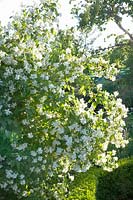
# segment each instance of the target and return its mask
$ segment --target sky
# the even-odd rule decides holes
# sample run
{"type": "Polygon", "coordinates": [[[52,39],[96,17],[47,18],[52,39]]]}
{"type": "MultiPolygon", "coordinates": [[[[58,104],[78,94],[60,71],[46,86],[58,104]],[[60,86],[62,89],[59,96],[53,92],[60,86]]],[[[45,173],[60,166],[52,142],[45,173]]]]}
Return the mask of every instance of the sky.
{"type": "MultiPolygon", "coordinates": [[[[13,13],[18,12],[20,11],[22,3],[23,4],[29,5],[34,3],[34,1],[37,2],[39,2],[39,0],[0,0],[0,19],[2,22],[2,24],[6,24],[8,22],[9,18],[13,13]]],[[[62,15],[61,22],[60,21],[61,27],[63,27],[64,28],[66,24],[69,24],[70,26],[74,23],[71,18],[70,13],[70,7],[68,3],[69,0],[60,0],[61,7],[61,11],[62,15]]]]}
{"type": "MultiPolygon", "coordinates": [[[[22,4],[24,4],[28,5],[33,4],[34,0],[4,0],[0,0],[0,20],[4,26],[9,21],[9,17],[13,15],[13,13],[18,12],[19,12],[21,8],[20,8],[22,4]]],[[[98,37],[94,43],[94,45],[97,49],[98,46],[106,47],[110,44],[113,44],[114,42],[113,38],[108,39],[108,41],[104,42],[104,38],[111,34],[118,34],[118,35],[123,33],[118,27],[115,23],[110,21],[106,27],[106,31],[103,32],[101,36],[98,37]]],[[[60,22],[60,26],[61,28],[65,28],[66,24],[70,24],[68,25],[71,26],[74,24],[76,24],[76,21],[72,20],[71,16],[70,15],[70,9],[71,9],[68,3],[70,1],[68,0],[60,0],[62,17],[61,16],[60,22]]],[[[123,25],[126,29],[130,29],[131,32],[133,32],[133,27],[131,21],[131,19],[127,19],[125,16],[123,19],[123,25]]],[[[39,0],[35,0],[35,1],[39,2],[39,0]]]]}

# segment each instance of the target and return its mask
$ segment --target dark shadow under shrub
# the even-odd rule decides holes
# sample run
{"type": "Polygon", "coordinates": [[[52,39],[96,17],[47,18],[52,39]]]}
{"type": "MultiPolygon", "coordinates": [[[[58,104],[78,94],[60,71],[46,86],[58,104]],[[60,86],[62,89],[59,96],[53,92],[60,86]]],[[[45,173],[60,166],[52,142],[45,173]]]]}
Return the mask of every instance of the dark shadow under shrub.
{"type": "Polygon", "coordinates": [[[7,191],[0,189],[0,200],[18,200],[17,196],[11,191],[7,191]]]}

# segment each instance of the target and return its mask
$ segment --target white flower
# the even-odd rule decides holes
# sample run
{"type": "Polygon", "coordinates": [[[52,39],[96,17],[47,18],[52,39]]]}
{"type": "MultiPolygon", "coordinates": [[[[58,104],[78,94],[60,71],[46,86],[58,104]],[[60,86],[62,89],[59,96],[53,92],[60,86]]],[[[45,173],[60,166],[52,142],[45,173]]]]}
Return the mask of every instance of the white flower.
{"type": "Polygon", "coordinates": [[[63,66],[69,67],[69,62],[67,61],[63,63],[65,65],[63,66]]]}
{"type": "Polygon", "coordinates": [[[43,96],[40,100],[41,103],[44,103],[47,98],[47,96],[43,96]]]}
{"type": "Polygon", "coordinates": [[[41,156],[39,156],[38,159],[38,161],[42,161],[43,157],[41,156]]]}
{"type": "Polygon", "coordinates": [[[28,133],[28,138],[33,138],[33,134],[32,133],[28,133]]]}
{"type": "Polygon", "coordinates": [[[21,174],[20,177],[20,179],[24,179],[25,175],[23,174],[21,174]]]}
{"type": "Polygon", "coordinates": [[[58,130],[59,133],[62,134],[64,133],[64,128],[63,127],[59,127],[58,130]]]}
{"type": "Polygon", "coordinates": [[[26,185],[24,184],[26,183],[24,179],[20,181],[21,186],[22,185],[26,185]]]}
{"type": "Polygon", "coordinates": [[[119,92],[117,91],[116,92],[115,90],[114,95],[116,98],[119,94],[119,92]]]}
{"type": "Polygon", "coordinates": [[[27,156],[23,156],[23,160],[26,160],[28,157],[27,156]]]}
{"type": "Polygon", "coordinates": [[[57,162],[53,162],[53,167],[54,169],[58,167],[58,166],[57,162]]]}
{"type": "Polygon", "coordinates": [[[42,148],[40,146],[37,150],[38,155],[39,154],[42,154],[43,152],[42,148]]]}
{"type": "Polygon", "coordinates": [[[113,81],[117,80],[116,79],[116,78],[117,77],[113,76],[109,78],[113,81]]]}
{"type": "Polygon", "coordinates": [[[71,75],[73,76],[69,78],[69,80],[71,83],[74,82],[74,81],[77,77],[76,73],[75,75],[71,75]]]}
{"type": "Polygon", "coordinates": [[[11,170],[6,170],[6,177],[10,179],[11,178],[16,179],[18,175],[19,174],[15,173],[11,170]]]}
{"type": "Polygon", "coordinates": [[[7,69],[6,67],[6,71],[7,75],[12,75],[13,73],[13,68],[12,67],[8,67],[7,69]]]}
{"type": "Polygon", "coordinates": [[[57,68],[58,68],[60,64],[58,63],[54,63],[53,66],[57,68]]]}
{"type": "Polygon", "coordinates": [[[71,146],[72,144],[72,137],[70,135],[70,137],[67,135],[65,135],[64,138],[66,140],[66,144],[67,146],[71,146]]]}
{"type": "Polygon", "coordinates": [[[75,152],[73,152],[71,156],[72,161],[73,160],[76,160],[77,157],[75,152]]]}
{"type": "Polygon", "coordinates": [[[29,121],[27,119],[23,119],[25,120],[22,120],[22,124],[25,125],[29,125],[29,121]]]}
{"type": "Polygon", "coordinates": [[[118,161],[118,157],[114,156],[116,157],[113,157],[114,162],[115,161],[118,161]]]}
{"type": "Polygon", "coordinates": [[[81,168],[78,164],[74,166],[73,170],[76,172],[81,172],[81,168]]]}
{"type": "Polygon", "coordinates": [[[73,124],[69,126],[68,127],[71,132],[73,130],[80,131],[79,125],[76,123],[74,124],[73,124]]]}
{"type": "Polygon", "coordinates": [[[109,141],[107,141],[102,144],[102,148],[105,152],[106,151],[108,147],[109,141]]]}
{"type": "Polygon", "coordinates": [[[71,181],[74,181],[74,176],[72,175],[68,175],[68,176],[71,181]]]}
{"type": "Polygon", "coordinates": [[[56,87],[52,84],[49,84],[48,88],[49,86],[49,89],[54,89],[56,87]]]}
{"type": "Polygon", "coordinates": [[[6,54],[4,51],[0,50],[0,56],[1,58],[5,56],[6,54]]]}
{"type": "Polygon", "coordinates": [[[98,90],[102,90],[102,84],[98,84],[97,87],[98,90]]]}
{"type": "Polygon", "coordinates": [[[42,73],[40,77],[44,80],[49,80],[49,76],[43,73],[42,73]]]}
{"type": "Polygon", "coordinates": [[[17,147],[15,148],[19,150],[23,150],[27,147],[27,143],[24,143],[22,144],[17,147]]]}
{"type": "Polygon", "coordinates": [[[71,49],[69,48],[66,49],[66,54],[71,54],[71,49]]]}
{"type": "Polygon", "coordinates": [[[95,63],[98,64],[99,62],[99,58],[92,58],[90,61],[95,63]]]}
{"type": "Polygon", "coordinates": [[[37,163],[39,161],[36,159],[37,158],[33,159],[33,163],[37,163]]]}
{"type": "Polygon", "coordinates": [[[18,80],[19,80],[21,76],[19,75],[21,74],[16,74],[15,79],[18,80]]]}
{"type": "Polygon", "coordinates": [[[32,154],[30,155],[34,157],[37,156],[37,153],[34,151],[29,152],[32,154]]]}
{"type": "Polygon", "coordinates": [[[1,183],[0,186],[0,187],[4,189],[9,185],[6,183],[1,183]]]}
{"type": "Polygon", "coordinates": [[[37,74],[31,74],[30,78],[31,76],[31,79],[36,79],[37,78],[37,74]]]}
{"type": "Polygon", "coordinates": [[[15,88],[13,84],[9,86],[9,89],[12,94],[13,94],[13,93],[15,90],[15,88]]]}
{"type": "Polygon", "coordinates": [[[6,115],[8,116],[12,114],[12,112],[8,109],[6,109],[5,112],[6,115]]]}
{"type": "MultiPolygon", "coordinates": [[[[23,191],[22,196],[27,197],[28,196],[28,192],[27,191],[23,191]]],[[[23,185],[23,184],[22,183],[22,185],[23,185]]]]}
{"type": "Polygon", "coordinates": [[[22,159],[22,157],[18,155],[16,159],[17,161],[21,161],[22,159]]]}
{"type": "Polygon", "coordinates": [[[79,119],[81,120],[80,121],[83,125],[87,123],[86,119],[83,117],[79,119]]]}
{"type": "Polygon", "coordinates": [[[62,153],[63,149],[59,147],[58,146],[56,151],[57,155],[60,155],[62,153]]]}

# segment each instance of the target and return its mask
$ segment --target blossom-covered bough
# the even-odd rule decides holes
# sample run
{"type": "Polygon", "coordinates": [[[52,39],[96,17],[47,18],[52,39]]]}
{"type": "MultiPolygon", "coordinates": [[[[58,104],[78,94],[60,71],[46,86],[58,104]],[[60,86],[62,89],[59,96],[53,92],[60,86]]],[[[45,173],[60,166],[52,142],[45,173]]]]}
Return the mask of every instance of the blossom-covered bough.
{"type": "Polygon", "coordinates": [[[117,92],[110,94],[106,91],[102,90],[102,84],[95,85],[94,77],[103,77],[114,80],[118,72],[117,66],[111,65],[106,61],[100,58],[98,60],[84,55],[77,46],[77,41],[74,37],[74,29],[59,30],[57,4],[56,0],[48,0],[35,6],[31,6],[23,9],[20,16],[15,16],[7,26],[0,29],[0,166],[1,170],[0,175],[0,187],[6,190],[11,189],[21,198],[22,196],[31,199],[64,199],[67,192],[67,186],[68,182],[74,180],[74,172],[86,172],[92,165],[98,165],[109,171],[118,166],[116,163],[117,159],[115,150],[110,150],[113,146],[117,148],[124,147],[128,142],[124,137],[124,129],[125,123],[123,119],[127,116],[127,110],[118,97],[117,99],[117,92]],[[99,109],[98,105],[102,105],[99,109]]]}

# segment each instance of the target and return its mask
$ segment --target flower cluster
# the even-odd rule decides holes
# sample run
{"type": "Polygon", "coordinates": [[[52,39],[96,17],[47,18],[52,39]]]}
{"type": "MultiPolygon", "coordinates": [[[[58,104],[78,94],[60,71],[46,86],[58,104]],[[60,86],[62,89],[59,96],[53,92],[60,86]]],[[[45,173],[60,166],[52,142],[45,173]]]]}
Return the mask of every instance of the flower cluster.
{"type": "Polygon", "coordinates": [[[0,181],[0,187],[6,189],[11,189],[20,197],[29,197],[32,199],[63,199],[66,192],[66,186],[69,180],[72,181],[74,172],[85,172],[95,164],[109,170],[116,166],[117,159],[114,151],[109,151],[107,147],[111,144],[116,146],[117,148],[124,147],[127,143],[123,136],[125,124],[123,120],[126,116],[127,110],[119,98],[117,100],[117,92],[110,94],[102,89],[101,85],[94,85],[93,76],[99,77],[104,76],[111,79],[115,76],[117,70],[113,65],[112,68],[106,67],[107,63],[102,62],[102,67],[96,67],[93,59],[90,60],[89,65],[90,74],[95,71],[91,77],[84,72],[88,67],[88,59],[81,55],[76,48],[75,41],[72,30],[64,31],[58,30],[58,14],[55,1],[48,0],[34,7],[24,8],[20,16],[15,16],[6,28],[2,28],[0,34],[0,84],[1,88],[0,95],[0,122],[1,126],[0,130],[3,141],[7,140],[7,145],[0,156],[0,167],[4,176],[0,181]],[[99,104],[103,107],[98,108],[99,104]]]}

